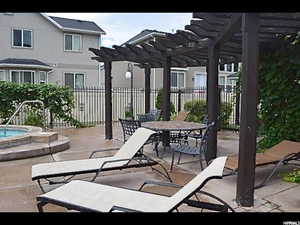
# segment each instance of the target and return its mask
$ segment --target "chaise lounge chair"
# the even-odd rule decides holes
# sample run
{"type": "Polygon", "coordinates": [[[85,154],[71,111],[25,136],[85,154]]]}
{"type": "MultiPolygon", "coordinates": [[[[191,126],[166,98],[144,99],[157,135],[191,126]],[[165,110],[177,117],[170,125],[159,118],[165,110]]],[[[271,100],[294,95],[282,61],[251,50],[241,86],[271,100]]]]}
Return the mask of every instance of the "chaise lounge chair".
{"type": "Polygon", "coordinates": [[[45,192],[41,184],[40,180],[45,179],[50,184],[66,183],[71,180],[76,174],[96,173],[92,180],[93,182],[100,172],[104,171],[113,170],[119,170],[127,168],[134,168],[150,166],[154,170],[160,173],[166,177],[171,181],[171,179],[166,169],[160,164],[156,161],[143,154],[140,150],[147,141],[155,132],[151,130],[144,128],[138,128],[135,132],[119,150],[114,156],[108,157],[96,158],[92,158],[96,153],[106,151],[117,150],[115,149],[108,149],[98,150],[91,153],[89,159],[85,159],[64,161],[45,163],[37,164],[32,166],[32,180],[37,180],[40,187],[43,192],[45,192]],[[61,181],[53,181],[48,178],[60,177],[64,177],[66,176],[72,176],[68,178],[61,181]],[[154,165],[158,165],[162,167],[166,174],[165,174],[153,167],[154,165]]]}
{"type": "Polygon", "coordinates": [[[133,212],[170,212],[174,210],[178,211],[178,207],[183,204],[186,204],[193,207],[209,209],[216,211],[228,212],[229,210],[234,211],[230,206],[216,196],[199,190],[210,180],[213,179],[221,179],[226,159],[226,157],[220,157],[216,159],[206,168],[183,187],[172,183],[146,182],[143,184],[139,190],[135,190],[105,185],[84,181],[73,180],[73,181],[49,192],[41,195],[37,197],[37,205],[39,212],[43,212],[43,206],[49,203],[61,206],[70,209],[81,211],[106,212],[118,211],[133,212]],[[181,187],[181,189],[171,196],[162,195],[145,192],[140,191],[146,183],[156,184],[160,184],[164,186],[181,187]],[[200,202],[196,194],[197,193],[203,194],[213,198],[223,204],[218,204],[206,202],[200,202]],[[195,195],[198,201],[189,199],[195,195]]]}
{"type": "MultiPolygon", "coordinates": [[[[288,165],[300,166],[300,164],[292,163],[289,161],[299,161],[300,159],[300,142],[296,142],[284,140],[285,141],[283,141],[267,150],[263,153],[257,153],[256,156],[256,167],[272,164],[276,164],[271,172],[260,184],[255,186],[255,188],[259,188],[265,186],[266,184],[280,166],[290,164],[288,165]]],[[[232,175],[237,173],[238,167],[238,155],[231,155],[233,156],[228,156],[228,159],[225,165],[225,168],[230,170],[231,172],[228,174],[223,175],[225,176],[232,175]]]]}

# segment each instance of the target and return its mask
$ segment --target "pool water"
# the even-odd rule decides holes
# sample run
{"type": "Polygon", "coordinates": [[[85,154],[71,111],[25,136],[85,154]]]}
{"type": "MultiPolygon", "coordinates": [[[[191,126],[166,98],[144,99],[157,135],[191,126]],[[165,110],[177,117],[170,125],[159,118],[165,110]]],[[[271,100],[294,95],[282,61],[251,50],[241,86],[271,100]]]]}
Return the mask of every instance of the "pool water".
{"type": "Polygon", "coordinates": [[[4,129],[2,128],[0,128],[0,139],[3,138],[15,136],[21,135],[26,133],[27,132],[26,130],[12,129],[7,129],[6,134],[5,136],[4,134],[4,129]]]}

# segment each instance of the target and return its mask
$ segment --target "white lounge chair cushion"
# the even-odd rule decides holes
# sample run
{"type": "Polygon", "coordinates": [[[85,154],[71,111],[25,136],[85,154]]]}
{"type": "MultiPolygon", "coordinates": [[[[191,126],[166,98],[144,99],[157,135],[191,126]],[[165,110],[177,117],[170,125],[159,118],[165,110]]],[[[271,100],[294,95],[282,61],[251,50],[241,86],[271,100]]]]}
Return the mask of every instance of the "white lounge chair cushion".
{"type": "Polygon", "coordinates": [[[75,180],[58,188],[40,196],[56,201],[103,212],[108,212],[113,206],[117,206],[145,212],[166,212],[170,210],[196,190],[208,178],[217,176],[221,178],[227,157],[220,157],[216,159],[206,168],[175,194],[170,197],[126,189],[83,181],[75,180]]]}
{"type": "MultiPolygon", "coordinates": [[[[46,176],[53,175],[57,175],[66,173],[83,172],[99,169],[105,161],[123,159],[129,159],[133,158],[140,148],[144,145],[151,135],[155,133],[154,131],[144,128],[138,128],[135,132],[118,151],[115,155],[111,157],[97,158],[90,159],[74,160],[55,162],[46,163],[38,164],[32,166],[32,179],[36,177],[46,176]]],[[[123,161],[121,162],[117,162],[106,164],[104,168],[120,166],[124,165],[129,161],[123,161]]]]}

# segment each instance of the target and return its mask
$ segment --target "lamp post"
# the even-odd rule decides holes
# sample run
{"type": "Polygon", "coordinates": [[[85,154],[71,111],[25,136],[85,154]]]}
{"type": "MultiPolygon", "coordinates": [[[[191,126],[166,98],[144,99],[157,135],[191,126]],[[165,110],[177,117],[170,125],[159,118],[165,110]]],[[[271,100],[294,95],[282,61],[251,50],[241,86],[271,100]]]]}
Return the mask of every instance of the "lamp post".
{"type": "Polygon", "coordinates": [[[133,119],[134,119],[133,112],[133,65],[132,63],[128,63],[128,66],[127,71],[125,75],[126,79],[130,79],[131,81],[131,97],[130,104],[129,108],[130,106],[130,111],[132,118],[133,119]]]}

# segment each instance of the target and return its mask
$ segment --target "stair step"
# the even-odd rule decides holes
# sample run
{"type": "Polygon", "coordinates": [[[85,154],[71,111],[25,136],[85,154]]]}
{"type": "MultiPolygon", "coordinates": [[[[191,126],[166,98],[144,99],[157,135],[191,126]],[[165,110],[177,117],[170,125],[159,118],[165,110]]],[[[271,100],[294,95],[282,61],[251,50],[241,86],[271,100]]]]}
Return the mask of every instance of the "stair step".
{"type": "Polygon", "coordinates": [[[1,149],[0,154],[0,161],[5,161],[19,159],[27,158],[45,155],[62,151],[68,149],[70,140],[67,137],[59,135],[56,140],[55,140],[50,143],[31,143],[17,146],[4,149],[1,149]]]}

